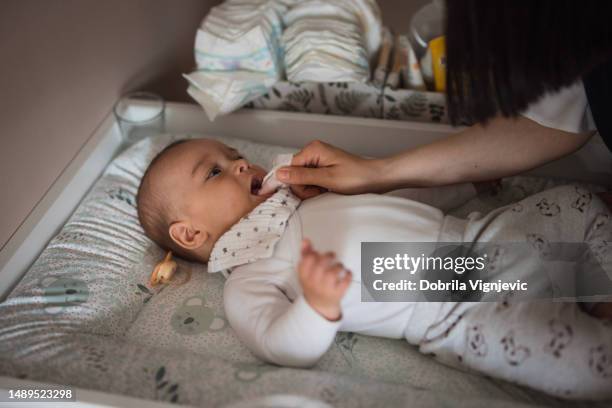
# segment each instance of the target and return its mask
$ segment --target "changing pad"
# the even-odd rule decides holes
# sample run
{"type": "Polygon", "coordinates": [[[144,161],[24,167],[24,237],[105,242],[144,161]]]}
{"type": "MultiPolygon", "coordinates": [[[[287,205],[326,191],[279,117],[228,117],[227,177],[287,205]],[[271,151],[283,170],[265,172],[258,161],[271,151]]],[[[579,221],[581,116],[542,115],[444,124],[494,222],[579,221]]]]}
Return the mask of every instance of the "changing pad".
{"type": "MultiPolygon", "coordinates": [[[[197,135],[166,135],[152,139],[147,139],[127,149],[111,163],[58,234],[49,244],[0,308],[0,375],[57,383],[150,399],[200,406],[223,406],[275,394],[291,394],[339,407],[378,406],[491,406],[517,406],[539,404],[563,406],[578,406],[583,404],[564,402],[499,381],[446,367],[423,355],[404,341],[377,338],[340,332],[331,348],[314,369],[307,370],[284,368],[260,362],[237,340],[224,315],[222,304],[223,275],[207,274],[204,266],[178,260],[179,272],[171,284],[154,290],[147,287],[148,278],[154,264],[162,258],[163,251],[146,238],[137,220],[135,198],[140,177],[156,152],[174,140],[197,135]],[[188,269],[193,273],[190,281],[182,283],[188,269]]],[[[498,195],[494,199],[480,198],[457,212],[497,206],[517,199],[529,189],[541,189],[550,185],[518,178],[508,182],[505,195],[498,195]]],[[[250,160],[267,168],[276,154],[291,152],[290,149],[228,138],[216,138],[240,150],[250,160]]]]}

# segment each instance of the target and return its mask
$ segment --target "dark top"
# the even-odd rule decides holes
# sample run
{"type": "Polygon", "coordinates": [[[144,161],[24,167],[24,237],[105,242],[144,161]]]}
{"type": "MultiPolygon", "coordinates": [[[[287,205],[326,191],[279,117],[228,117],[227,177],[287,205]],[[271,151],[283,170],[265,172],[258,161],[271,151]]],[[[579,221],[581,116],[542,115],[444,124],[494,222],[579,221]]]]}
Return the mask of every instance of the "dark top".
{"type": "Polygon", "coordinates": [[[591,112],[598,131],[611,152],[612,152],[612,59],[601,65],[600,65],[583,78],[584,85],[591,112]]]}

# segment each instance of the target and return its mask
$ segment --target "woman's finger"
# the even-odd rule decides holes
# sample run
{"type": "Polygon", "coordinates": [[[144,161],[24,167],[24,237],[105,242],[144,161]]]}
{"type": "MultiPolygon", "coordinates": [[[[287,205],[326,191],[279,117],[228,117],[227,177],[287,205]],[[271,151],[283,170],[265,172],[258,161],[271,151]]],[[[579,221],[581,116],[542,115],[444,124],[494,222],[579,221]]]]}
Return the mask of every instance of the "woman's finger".
{"type": "Polygon", "coordinates": [[[319,167],[315,168],[295,166],[286,166],[276,170],[276,177],[283,183],[294,185],[311,185],[328,188],[333,179],[330,169],[326,167],[319,167]]]}
{"type": "Polygon", "coordinates": [[[292,192],[301,199],[304,200],[314,197],[323,193],[328,190],[315,186],[293,185],[291,187],[292,192]]]}
{"type": "Polygon", "coordinates": [[[332,154],[334,150],[333,146],[318,140],[315,140],[306,145],[302,150],[293,156],[291,165],[303,167],[312,167],[313,165],[317,167],[324,167],[333,163],[327,163],[326,158],[332,154]]]}

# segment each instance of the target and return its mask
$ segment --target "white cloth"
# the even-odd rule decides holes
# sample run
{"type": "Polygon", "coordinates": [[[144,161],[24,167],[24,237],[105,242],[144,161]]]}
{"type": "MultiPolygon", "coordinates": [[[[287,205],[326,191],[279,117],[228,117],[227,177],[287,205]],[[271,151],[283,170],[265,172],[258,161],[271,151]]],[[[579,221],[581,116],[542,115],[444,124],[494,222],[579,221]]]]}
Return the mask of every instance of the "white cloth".
{"type": "Polygon", "coordinates": [[[521,115],[530,119],[546,127],[557,129],[572,133],[582,133],[590,131],[597,130],[590,109],[582,80],[577,82],[554,93],[548,93],[543,96],[537,101],[531,104],[521,115]]]}
{"type": "Polygon", "coordinates": [[[276,175],[276,171],[281,167],[290,165],[292,161],[293,155],[291,154],[280,154],[274,159],[272,164],[272,168],[266,175],[263,180],[261,188],[259,192],[260,195],[269,193],[278,189],[282,187],[287,187],[286,184],[277,179],[276,175]]]}

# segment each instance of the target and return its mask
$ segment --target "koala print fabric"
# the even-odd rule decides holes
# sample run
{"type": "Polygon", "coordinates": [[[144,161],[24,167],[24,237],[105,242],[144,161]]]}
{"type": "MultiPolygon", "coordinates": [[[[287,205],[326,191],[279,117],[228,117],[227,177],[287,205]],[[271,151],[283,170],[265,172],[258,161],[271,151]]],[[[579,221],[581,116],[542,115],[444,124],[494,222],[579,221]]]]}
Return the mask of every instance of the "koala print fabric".
{"type": "MultiPolygon", "coordinates": [[[[49,244],[0,308],[0,375],[62,384],[148,399],[205,407],[219,407],[246,401],[246,407],[263,396],[298,394],[297,401],[313,401],[337,407],[403,406],[436,407],[443,405],[461,407],[525,407],[534,405],[565,406],[569,403],[504,382],[447,367],[422,354],[402,340],[384,339],[348,333],[339,333],[333,345],[312,370],[289,369],[261,363],[239,341],[227,323],[222,306],[223,276],[205,273],[205,267],[178,260],[179,272],[171,284],[158,288],[147,287],[148,275],[164,253],[144,236],[136,218],[135,195],[140,177],[155,153],[173,140],[198,136],[166,135],[134,145],[114,159],[60,231],[49,244]]],[[[517,366],[511,366],[500,353],[504,369],[510,370],[525,367],[538,355],[567,364],[585,364],[589,374],[604,381],[610,378],[612,344],[601,342],[588,345],[585,357],[569,361],[574,346],[583,344],[580,327],[561,314],[553,325],[547,313],[543,325],[541,343],[533,344],[525,332],[514,329],[514,355],[527,346],[532,354],[517,366]]],[[[472,343],[472,352],[450,353],[455,360],[461,354],[467,362],[463,367],[488,358],[504,349],[501,339],[508,332],[495,329],[504,319],[491,319],[475,309],[440,326],[441,333],[460,333],[460,338],[472,343]]],[[[461,209],[485,211],[517,201],[529,189],[542,189],[528,179],[508,179],[500,200],[492,201],[483,197],[461,209]]],[[[269,168],[274,157],[292,150],[229,138],[218,138],[244,153],[252,161],[269,168]]],[[[610,217],[599,217],[594,224],[594,230],[605,231],[610,217]]],[[[516,313],[511,296],[501,313],[516,313]]],[[[601,243],[601,256],[606,257],[605,245],[601,243]]]]}
{"type": "MultiPolygon", "coordinates": [[[[515,296],[505,296],[503,302],[445,304],[441,310],[450,310],[442,321],[452,321],[451,329],[440,335],[432,335],[431,329],[420,343],[421,352],[434,354],[439,361],[461,368],[475,370],[513,382],[525,385],[565,398],[595,399],[612,397],[612,322],[594,318],[586,313],[577,302],[561,302],[517,300],[515,296]]],[[[476,213],[471,216],[463,238],[467,241],[525,242],[531,254],[517,253],[511,250],[495,250],[495,273],[504,281],[504,274],[519,278],[524,274],[547,274],[546,270],[537,270],[544,264],[532,261],[536,258],[548,259],[553,255],[553,242],[585,242],[599,262],[608,281],[612,280],[612,233],[611,213],[597,197],[582,186],[569,185],[550,189],[527,198],[518,203],[497,209],[483,217],[476,213]]],[[[554,291],[556,283],[554,277],[546,281],[550,287],[540,287],[542,291],[554,291]]],[[[582,276],[579,269],[577,279],[591,280],[591,275],[582,276]]],[[[552,265],[557,269],[563,267],[557,262],[552,265]]]]}

